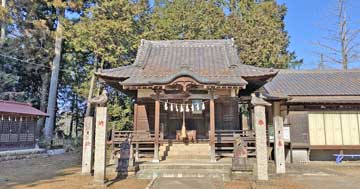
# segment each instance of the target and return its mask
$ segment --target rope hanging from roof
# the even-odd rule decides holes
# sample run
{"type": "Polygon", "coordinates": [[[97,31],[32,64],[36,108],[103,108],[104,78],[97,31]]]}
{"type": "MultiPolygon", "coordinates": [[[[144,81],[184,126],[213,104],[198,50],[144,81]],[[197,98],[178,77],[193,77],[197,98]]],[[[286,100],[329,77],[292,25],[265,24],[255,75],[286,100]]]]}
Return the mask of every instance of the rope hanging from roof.
{"type": "Polygon", "coordinates": [[[165,111],[170,111],[181,112],[200,111],[205,110],[205,102],[203,101],[200,103],[174,103],[166,101],[159,101],[165,105],[163,106],[165,111]]]}

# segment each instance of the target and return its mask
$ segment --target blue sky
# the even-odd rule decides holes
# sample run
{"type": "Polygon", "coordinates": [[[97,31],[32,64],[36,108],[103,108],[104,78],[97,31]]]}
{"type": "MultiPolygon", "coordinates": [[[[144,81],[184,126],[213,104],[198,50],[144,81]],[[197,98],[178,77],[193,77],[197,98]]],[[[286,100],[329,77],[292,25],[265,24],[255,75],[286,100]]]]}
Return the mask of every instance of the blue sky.
{"type": "MultiPolygon", "coordinates": [[[[317,67],[320,58],[318,52],[322,49],[313,44],[327,34],[326,29],[332,26],[336,18],[332,14],[337,4],[337,0],[276,0],[280,4],[284,4],[287,6],[288,10],[285,20],[286,28],[290,37],[290,46],[288,50],[295,51],[298,57],[304,60],[304,63],[301,69],[313,69],[317,67]]],[[[350,27],[360,29],[360,0],[349,0],[347,4],[348,15],[350,19],[350,27]]],[[[349,68],[360,68],[360,61],[350,64],[349,68]]],[[[328,64],[329,67],[339,68],[340,66],[336,66],[328,64]]]]}

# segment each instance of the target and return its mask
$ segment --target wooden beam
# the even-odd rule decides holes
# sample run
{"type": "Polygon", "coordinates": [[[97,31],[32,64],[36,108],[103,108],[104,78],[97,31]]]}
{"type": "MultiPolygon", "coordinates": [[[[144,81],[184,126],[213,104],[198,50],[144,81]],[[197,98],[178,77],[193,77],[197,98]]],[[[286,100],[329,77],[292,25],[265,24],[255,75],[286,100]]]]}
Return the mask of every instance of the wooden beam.
{"type": "Polygon", "coordinates": [[[161,100],[174,100],[179,99],[183,100],[198,99],[212,99],[210,98],[216,99],[220,97],[216,95],[211,96],[210,94],[197,94],[185,93],[181,93],[179,94],[160,94],[158,98],[156,93],[149,96],[154,99],[159,98],[161,100]]]}
{"type": "Polygon", "coordinates": [[[341,150],[339,149],[346,150],[356,150],[360,149],[360,145],[311,145],[310,148],[312,150],[341,150]]]}
{"type": "Polygon", "coordinates": [[[155,131],[154,138],[155,136],[154,143],[154,157],[153,162],[159,162],[159,136],[160,118],[160,104],[159,97],[160,91],[156,91],[155,108],[155,123],[154,128],[155,126],[154,133],[155,131]]]}
{"type": "Polygon", "coordinates": [[[134,125],[133,123],[134,127],[133,128],[136,132],[137,128],[138,116],[138,106],[136,102],[134,105],[134,116],[133,114],[134,118],[133,117],[134,121],[134,125]]]}
{"type": "Polygon", "coordinates": [[[210,158],[211,162],[215,162],[216,161],[215,152],[215,109],[214,96],[214,92],[215,91],[211,90],[209,92],[211,96],[210,103],[210,136],[210,158]]]}

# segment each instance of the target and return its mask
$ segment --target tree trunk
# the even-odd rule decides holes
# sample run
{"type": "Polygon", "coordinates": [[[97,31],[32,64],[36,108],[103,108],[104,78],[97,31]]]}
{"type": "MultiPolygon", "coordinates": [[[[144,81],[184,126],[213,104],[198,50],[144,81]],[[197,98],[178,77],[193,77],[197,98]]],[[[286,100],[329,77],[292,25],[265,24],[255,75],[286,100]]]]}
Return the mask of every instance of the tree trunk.
{"type": "MultiPolygon", "coordinates": [[[[3,22],[1,24],[1,33],[0,40],[0,44],[1,46],[4,42],[6,37],[6,24],[7,23],[3,22]]],[[[6,0],[2,0],[2,7],[5,8],[6,8],[6,0]]]]}
{"type": "MultiPolygon", "coordinates": [[[[40,106],[40,110],[44,112],[46,111],[47,100],[46,98],[48,95],[48,88],[49,78],[49,74],[48,72],[44,72],[46,73],[42,74],[42,85],[41,89],[40,106]]],[[[37,134],[40,136],[42,130],[44,125],[45,118],[43,117],[41,117],[37,122],[37,134]]]]}
{"type": "Polygon", "coordinates": [[[347,70],[348,68],[348,50],[347,48],[348,44],[347,34],[348,36],[347,25],[347,20],[346,16],[345,3],[343,0],[339,0],[339,14],[339,25],[341,44],[341,51],[342,61],[341,61],[343,70],[347,70]]]}
{"type": "Polygon", "coordinates": [[[73,124],[74,122],[74,118],[73,114],[74,116],[75,102],[75,96],[73,96],[71,104],[71,109],[70,107],[71,115],[71,119],[70,123],[69,127],[70,125],[69,132],[69,138],[72,138],[73,134],[73,126],[74,128],[73,124]]]}
{"type": "Polygon", "coordinates": [[[48,101],[47,111],[48,117],[46,118],[44,134],[46,139],[49,140],[53,137],[53,132],[55,123],[56,113],[55,106],[56,108],[57,95],[57,91],[58,79],[60,68],[61,53],[62,47],[62,42],[63,38],[62,33],[61,19],[58,19],[57,29],[56,29],[55,50],[55,56],[53,60],[52,69],[51,79],[50,86],[48,101]]]}

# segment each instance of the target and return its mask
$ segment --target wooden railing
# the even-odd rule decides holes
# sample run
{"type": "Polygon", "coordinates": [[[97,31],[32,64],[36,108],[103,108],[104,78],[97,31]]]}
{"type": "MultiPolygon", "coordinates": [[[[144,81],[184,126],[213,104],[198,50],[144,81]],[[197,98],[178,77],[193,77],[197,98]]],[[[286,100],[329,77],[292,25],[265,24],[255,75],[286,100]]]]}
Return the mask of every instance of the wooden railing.
{"type": "Polygon", "coordinates": [[[216,143],[231,142],[235,142],[236,137],[240,136],[243,140],[247,141],[251,141],[255,140],[255,131],[251,130],[216,130],[215,133],[215,139],[216,143]]]}
{"type": "MultiPolygon", "coordinates": [[[[118,144],[130,138],[132,142],[145,143],[152,143],[154,142],[155,134],[153,131],[117,131],[113,130],[112,135],[112,142],[118,144]]],[[[255,131],[251,130],[216,130],[215,133],[215,139],[216,143],[223,143],[235,142],[236,137],[240,136],[243,140],[248,141],[254,141],[255,139],[255,131]]],[[[163,141],[164,137],[162,132],[159,132],[159,141],[163,141]]]]}
{"type": "MultiPolygon", "coordinates": [[[[152,143],[154,142],[155,134],[153,131],[117,131],[113,130],[112,135],[112,143],[118,144],[130,139],[133,143],[137,142],[144,143],[152,143]]],[[[162,141],[163,139],[163,133],[161,132],[159,132],[159,141],[162,141]]]]}

